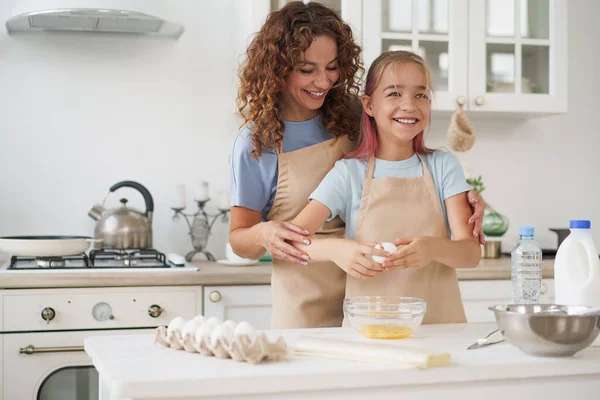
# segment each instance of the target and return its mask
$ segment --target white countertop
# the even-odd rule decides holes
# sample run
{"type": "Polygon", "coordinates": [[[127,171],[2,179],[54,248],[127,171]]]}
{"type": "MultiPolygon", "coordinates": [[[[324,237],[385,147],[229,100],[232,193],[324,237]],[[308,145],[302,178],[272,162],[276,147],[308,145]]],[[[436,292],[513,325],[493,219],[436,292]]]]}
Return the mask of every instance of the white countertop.
{"type": "MultiPolygon", "coordinates": [[[[11,271],[0,267],[0,289],[47,288],[92,287],[158,286],[196,285],[253,285],[270,284],[271,278],[272,266],[270,262],[259,263],[255,265],[242,267],[226,266],[215,262],[201,261],[195,261],[190,264],[198,269],[197,271],[180,268],[174,268],[150,270],[121,269],[117,271],[113,270],[73,270],[66,272],[58,270],[43,269],[38,271],[11,271]]],[[[469,269],[457,269],[458,280],[494,280],[511,278],[510,256],[497,259],[482,259],[478,267],[469,269]]],[[[553,278],[553,260],[542,260],[543,278],[553,278]]]]}
{"type": "MultiPolygon", "coordinates": [[[[293,393],[306,395],[328,393],[327,398],[359,398],[355,394],[371,390],[378,392],[387,387],[422,390],[449,388],[444,394],[456,390],[458,394],[470,384],[483,389],[505,381],[507,389],[513,391],[516,379],[523,388],[529,382],[579,382],[578,399],[597,398],[597,391],[589,398],[590,388],[600,390],[600,349],[590,347],[569,358],[544,358],[529,356],[505,342],[476,350],[466,350],[467,346],[496,328],[494,323],[467,324],[425,325],[420,328],[416,337],[387,342],[395,346],[434,349],[451,353],[453,362],[450,366],[421,370],[385,365],[378,365],[315,357],[289,355],[281,361],[254,365],[166,348],[154,343],[154,335],[88,337],[85,341],[85,349],[99,373],[102,384],[110,390],[111,398],[152,399],[166,397],[170,399],[191,398],[199,399],[243,395],[247,398],[257,399],[293,393]],[[338,397],[340,390],[351,397],[338,397]],[[589,380],[583,385],[584,378],[589,380]]],[[[290,347],[301,334],[314,334],[350,340],[367,341],[349,327],[305,330],[267,331],[272,340],[281,334],[290,347]]],[[[499,391],[485,395],[485,399],[498,398],[499,391]]],[[[559,398],[550,393],[545,398],[559,398]]]]}

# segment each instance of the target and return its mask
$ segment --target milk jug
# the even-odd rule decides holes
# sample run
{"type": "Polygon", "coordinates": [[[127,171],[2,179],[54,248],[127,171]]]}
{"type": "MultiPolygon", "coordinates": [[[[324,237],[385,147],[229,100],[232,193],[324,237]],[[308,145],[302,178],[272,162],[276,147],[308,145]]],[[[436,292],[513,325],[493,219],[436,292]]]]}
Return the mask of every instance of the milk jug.
{"type": "Polygon", "coordinates": [[[571,234],[564,239],[557,252],[554,265],[555,303],[565,305],[600,306],[600,259],[590,230],[591,226],[590,220],[571,220],[570,225],[571,234]]]}

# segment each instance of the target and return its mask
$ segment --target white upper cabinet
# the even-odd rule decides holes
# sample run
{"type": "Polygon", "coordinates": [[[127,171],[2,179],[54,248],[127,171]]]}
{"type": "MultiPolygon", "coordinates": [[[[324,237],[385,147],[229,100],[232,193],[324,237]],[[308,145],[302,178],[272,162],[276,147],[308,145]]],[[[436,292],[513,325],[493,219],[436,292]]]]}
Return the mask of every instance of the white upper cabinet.
{"type": "MultiPolygon", "coordinates": [[[[454,111],[458,102],[464,103],[464,109],[480,113],[546,114],[567,112],[567,0],[324,0],[320,2],[339,11],[344,19],[353,29],[358,43],[362,46],[365,69],[383,52],[390,50],[409,50],[421,55],[431,69],[434,88],[433,110],[454,111]]],[[[271,9],[279,9],[288,0],[271,0],[271,9]]]]}
{"type": "Polygon", "coordinates": [[[422,55],[431,71],[434,92],[433,105],[434,110],[455,110],[457,100],[466,102],[468,95],[467,71],[468,67],[468,25],[465,18],[468,13],[468,0],[363,0],[362,31],[363,58],[366,70],[382,52],[393,50],[407,50],[422,55]]]}
{"type": "Polygon", "coordinates": [[[469,6],[469,108],[473,111],[495,111],[537,113],[558,113],[567,111],[567,1],[560,0],[471,0],[469,6]]]}
{"type": "MultiPolygon", "coordinates": [[[[567,112],[567,0],[362,0],[362,42],[364,62],[366,69],[381,52],[398,49],[408,49],[423,56],[431,70],[434,83],[434,110],[454,110],[457,102],[464,102],[465,109],[475,112],[505,112],[526,114],[567,112]]],[[[346,19],[355,18],[351,13],[346,19]]]]}

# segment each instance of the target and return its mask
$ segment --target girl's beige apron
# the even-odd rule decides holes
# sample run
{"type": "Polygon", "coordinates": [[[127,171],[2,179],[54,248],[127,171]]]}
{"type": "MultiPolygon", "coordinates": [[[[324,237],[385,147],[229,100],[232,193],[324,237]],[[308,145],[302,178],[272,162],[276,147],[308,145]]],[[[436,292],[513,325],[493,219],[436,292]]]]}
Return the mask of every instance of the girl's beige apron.
{"type": "MultiPolygon", "coordinates": [[[[279,329],[341,326],[343,315],[342,307],[346,282],[346,273],[333,262],[310,262],[308,266],[287,263],[273,258],[273,271],[271,279],[272,299],[272,328],[279,329]]],[[[268,220],[283,221],[291,221],[308,203],[308,198],[335,163],[347,152],[351,150],[352,143],[346,136],[333,139],[295,151],[278,154],[278,181],[276,195],[271,209],[267,216],[268,220]]],[[[334,237],[344,237],[344,223],[338,217],[322,226],[318,231],[314,238],[329,236],[334,237]]]]}
{"type": "MultiPolygon", "coordinates": [[[[374,156],[369,159],[358,217],[355,239],[361,241],[390,242],[399,237],[416,236],[429,236],[448,237],[447,231],[433,179],[426,165],[419,155],[423,170],[423,176],[415,178],[387,178],[373,179],[374,165],[374,156]]],[[[387,271],[367,280],[360,280],[351,276],[347,276],[346,297],[371,295],[388,296],[407,296],[423,298],[427,301],[427,310],[423,323],[450,323],[467,322],[454,269],[436,262],[432,262],[421,268],[387,271]]]]}

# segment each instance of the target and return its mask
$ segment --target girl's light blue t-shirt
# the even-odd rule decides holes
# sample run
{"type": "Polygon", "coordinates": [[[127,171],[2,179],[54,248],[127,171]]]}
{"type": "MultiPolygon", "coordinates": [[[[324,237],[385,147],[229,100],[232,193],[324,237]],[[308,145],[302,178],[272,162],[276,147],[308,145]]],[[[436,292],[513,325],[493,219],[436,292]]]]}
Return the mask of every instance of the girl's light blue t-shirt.
{"type": "MultiPolygon", "coordinates": [[[[356,224],[368,162],[357,159],[343,159],[337,162],[310,197],[327,206],[331,212],[330,219],[339,216],[346,224],[346,237],[355,238],[356,224]]],[[[446,151],[437,150],[433,152],[421,155],[431,173],[437,192],[449,236],[450,232],[444,201],[446,199],[457,194],[471,190],[471,186],[467,184],[462,167],[454,154],[446,151]]],[[[410,178],[423,176],[423,167],[416,153],[410,159],[399,161],[375,160],[374,179],[386,177],[405,178],[410,178]]]]}
{"type": "MultiPolygon", "coordinates": [[[[263,151],[258,161],[249,155],[253,149],[251,128],[244,128],[236,137],[229,157],[230,169],[230,183],[231,205],[245,207],[262,213],[262,220],[267,221],[266,216],[270,210],[276,193],[278,178],[278,169],[277,154],[275,149],[263,151]]],[[[309,120],[300,122],[284,121],[283,145],[281,150],[285,153],[301,149],[331,139],[331,135],[327,133],[321,121],[321,116],[309,120]]]]}

